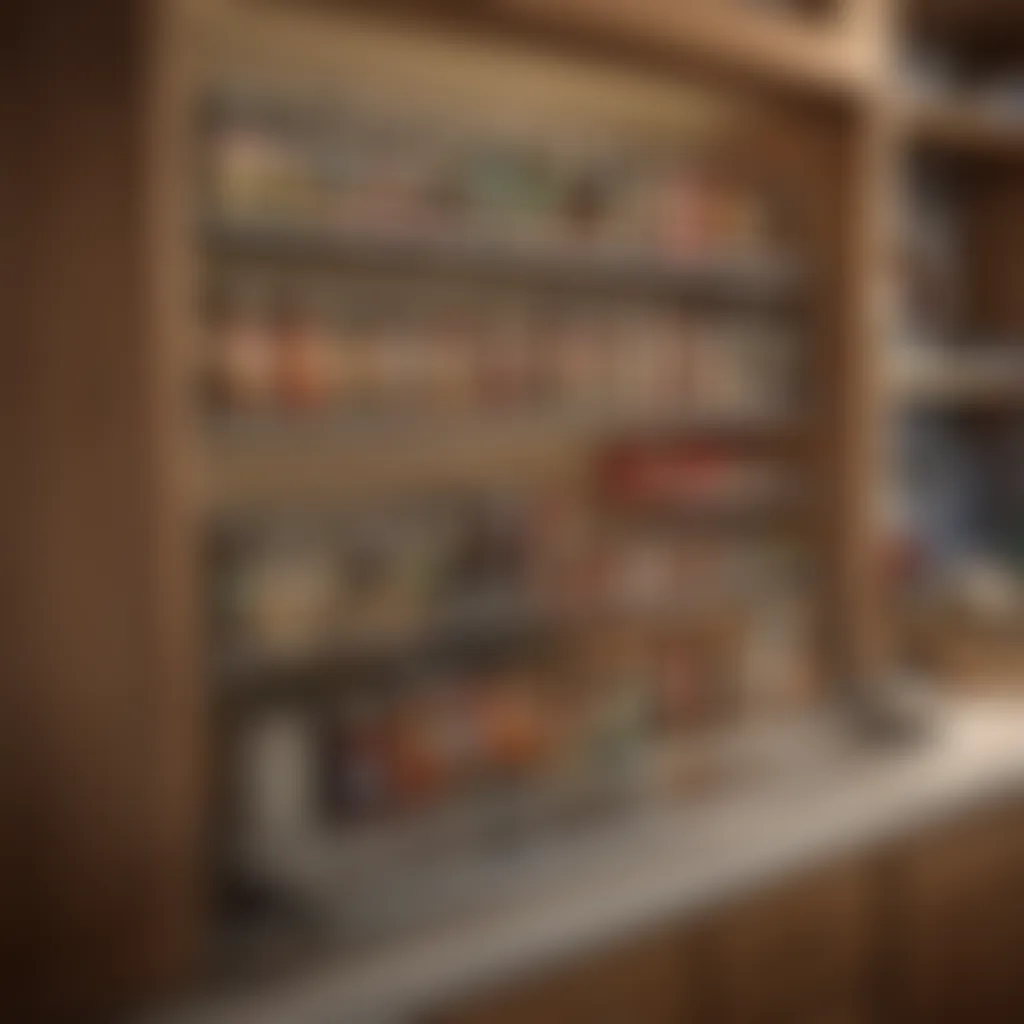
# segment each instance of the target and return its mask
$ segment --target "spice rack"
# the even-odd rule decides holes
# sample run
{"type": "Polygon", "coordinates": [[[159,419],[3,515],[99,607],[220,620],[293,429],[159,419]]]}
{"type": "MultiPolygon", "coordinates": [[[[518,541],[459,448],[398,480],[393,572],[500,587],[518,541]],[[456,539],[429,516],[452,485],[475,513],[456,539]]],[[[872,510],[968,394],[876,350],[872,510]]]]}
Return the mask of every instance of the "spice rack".
{"type": "Polygon", "coordinates": [[[254,887],[289,906],[297,899],[327,932],[353,940],[400,926],[403,905],[442,908],[431,888],[462,904],[456,878],[486,872],[491,834],[502,833],[527,848],[550,845],[572,818],[607,823],[631,803],[673,802],[707,781],[720,739],[753,716],[780,713],[812,699],[817,644],[810,591],[817,551],[798,536],[819,492],[803,448],[815,422],[808,402],[811,252],[799,244],[806,212],[781,176],[744,170],[724,138],[627,145],[598,123],[586,139],[501,132],[463,118],[456,107],[414,123],[370,97],[238,82],[208,85],[196,132],[203,199],[196,229],[205,320],[196,391],[213,479],[247,460],[262,484],[212,503],[207,588],[215,596],[208,642],[227,738],[227,889],[254,887]],[[387,893],[425,828],[442,850],[428,877],[377,923],[356,912],[356,894],[387,893]],[[348,494],[306,491],[278,469],[305,459],[309,477],[353,475],[348,494]],[[460,445],[505,466],[512,449],[527,448],[517,466],[488,478],[452,457],[460,445]],[[390,488],[376,488],[355,466],[390,463],[390,488]],[[351,862],[346,849],[390,850],[383,863],[351,862]]]}
{"type": "MultiPolygon", "coordinates": [[[[267,889],[233,883],[229,915],[207,882],[262,859],[244,836],[266,830],[275,873],[342,835],[354,836],[350,800],[307,781],[308,723],[318,721],[338,779],[344,731],[363,718],[338,706],[362,688],[403,713],[404,694],[429,698],[433,676],[448,675],[450,704],[493,729],[492,757],[476,762],[500,819],[518,799],[493,793],[538,770],[537,707],[547,694],[577,712],[655,650],[693,702],[665,700],[664,730],[644,749],[688,755],[634,758],[641,701],[611,701],[591,721],[603,753],[596,792],[582,794],[595,828],[626,836],[616,787],[638,786],[656,813],[725,775],[731,725],[756,720],[759,706],[826,700],[824,681],[861,677],[879,608],[864,434],[876,424],[870,303],[875,203],[866,159],[875,145],[877,0],[790,12],[737,5],[495,0],[486,4],[282,3],[271,0],[119,0],[54,23],[51,12],[26,6],[15,24],[21,59],[4,63],[9,95],[44,99],[18,106],[15,175],[27,201],[11,209],[15,304],[14,400],[2,405],[20,449],[9,483],[16,589],[5,639],[18,672],[11,741],[11,819],[21,852],[12,859],[14,933],[35,937],[10,992],[24,1019],[103,1015],[127,993],[164,993],[208,963],[226,917],[266,910],[267,889]],[[569,204],[574,245],[540,245],[535,222],[479,231],[344,222],[308,191],[300,158],[270,219],[228,217],[211,199],[210,103],[256,84],[240,105],[295,140],[331,141],[331,107],[345,124],[393,125],[396,110],[458,143],[550,145],[555,179],[577,167],[589,183],[569,204]],[[491,622],[421,622],[400,638],[329,614],[322,634],[300,620],[352,576],[341,519],[364,517],[371,536],[397,511],[442,499],[444,515],[475,522],[417,563],[453,561],[473,531],[545,534],[554,560],[580,558],[587,570],[553,602],[550,581],[573,577],[549,562],[519,568],[545,604],[495,604],[491,622]],[[690,206],[702,160],[757,178],[766,167],[794,200],[790,244],[682,251],[642,246],[628,216],[603,240],[592,235],[593,197],[630,168],[605,157],[645,154],[639,170],[685,165],[690,206]],[[343,372],[357,290],[400,279],[363,336],[382,350],[411,324],[442,334],[469,315],[477,341],[524,334],[538,341],[538,360],[449,360],[481,385],[409,381],[402,357],[375,367],[357,402],[343,372]],[[710,368],[727,334],[756,377],[797,374],[796,397],[748,404],[710,368]],[[611,356],[598,402],[571,352],[594,319],[640,346],[587,342],[611,356]],[[655,397],[676,393],[647,362],[679,328],[687,373],[678,407],[655,397]],[[253,553],[272,563],[284,549],[288,585],[263,586],[275,565],[230,574],[253,553]],[[256,747],[266,786],[240,784],[236,766],[256,747]],[[571,544],[575,516],[593,520],[590,552],[571,544]],[[777,593],[781,575],[811,610],[808,622],[777,593]],[[780,686],[745,686],[755,664],[772,665],[780,686]],[[292,554],[332,570],[320,583],[287,562],[292,554]],[[453,416],[434,389],[474,394],[453,416]],[[760,567],[796,546],[796,571],[760,567]],[[271,621],[275,644],[258,643],[246,626],[271,621]],[[762,486],[767,465],[785,470],[785,487],[762,486]],[[268,590],[282,603],[247,618],[268,590]],[[330,811],[330,835],[306,827],[330,811]],[[65,188],[58,167],[76,168],[74,188],[65,188]],[[801,667],[782,649],[810,651],[801,667]]],[[[461,801],[396,825],[442,831],[461,801]]],[[[420,570],[377,583],[415,606],[420,570]]],[[[562,821],[561,788],[531,790],[562,821]]],[[[438,792],[419,765],[409,790],[438,792]]],[[[444,859],[455,875],[474,841],[444,859]]],[[[491,180],[483,193],[521,201],[491,180]]]]}

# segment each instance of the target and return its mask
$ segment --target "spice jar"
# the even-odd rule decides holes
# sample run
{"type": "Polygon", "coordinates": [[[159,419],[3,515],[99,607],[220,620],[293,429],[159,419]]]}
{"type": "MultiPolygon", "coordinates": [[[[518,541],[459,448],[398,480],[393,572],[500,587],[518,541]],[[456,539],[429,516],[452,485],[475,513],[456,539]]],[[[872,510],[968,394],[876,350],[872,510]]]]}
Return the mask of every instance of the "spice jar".
{"type": "Polygon", "coordinates": [[[252,412],[264,409],[271,400],[274,386],[276,341],[267,312],[259,298],[254,295],[244,295],[216,314],[212,327],[212,383],[216,399],[230,410],[252,412]]]}
{"type": "Polygon", "coordinates": [[[324,325],[307,311],[287,310],[280,315],[278,322],[277,391],[280,402],[285,409],[295,412],[308,412],[323,408],[330,397],[333,347],[324,325]]]}

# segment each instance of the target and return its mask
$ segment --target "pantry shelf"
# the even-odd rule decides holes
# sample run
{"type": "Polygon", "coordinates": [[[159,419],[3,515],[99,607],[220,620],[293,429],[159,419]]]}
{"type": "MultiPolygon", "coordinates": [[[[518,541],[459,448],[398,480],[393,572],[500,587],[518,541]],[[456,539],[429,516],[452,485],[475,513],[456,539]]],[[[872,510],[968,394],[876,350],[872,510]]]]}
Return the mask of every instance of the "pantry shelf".
{"type": "Polygon", "coordinates": [[[381,632],[292,655],[284,653],[274,654],[244,645],[225,652],[215,670],[221,684],[219,693],[226,700],[250,702],[315,702],[335,695],[353,680],[364,679],[368,673],[386,674],[406,666],[422,666],[439,660],[464,662],[475,658],[517,654],[526,645],[541,643],[564,625],[564,618],[551,611],[521,604],[487,615],[481,613],[453,616],[450,622],[397,634],[381,632]]]}
{"type": "Polygon", "coordinates": [[[662,744],[638,759],[627,782],[611,778],[588,779],[567,770],[532,782],[532,789],[483,781],[476,792],[467,794],[451,807],[433,807],[427,815],[413,810],[389,820],[348,822],[308,843],[272,842],[253,853],[248,866],[255,876],[276,880],[312,917],[354,943],[393,933],[396,928],[427,924],[441,906],[450,914],[460,907],[511,905],[520,893],[541,883],[563,885],[587,863],[598,863],[670,841],[676,849],[691,836],[668,811],[678,807],[681,789],[706,792],[716,785],[715,767],[728,759],[738,744],[721,731],[710,727],[688,736],[681,748],[662,744]],[[423,867],[432,883],[424,888],[421,876],[402,869],[408,849],[444,850],[445,856],[430,859],[423,867]],[[503,849],[504,857],[483,859],[466,848],[466,837],[503,849]],[[385,889],[367,887],[367,880],[384,877],[385,889]],[[550,827],[567,820],[574,822],[571,830],[550,827]]]}
{"type": "Polygon", "coordinates": [[[575,415],[538,409],[506,414],[454,416],[425,414],[421,415],[329,418],[313,415],[282,423],[278,417],[255,418],[227,417],[212,424],[211,441],[220,455],[229,459],[232,453],[279,451],[286,453],[297,446],[307,451],[312,447],[328,452],[362,451],[366,446],[445,446],[466,435],[509,440],[555,437],[584,442],[642,439],[710,439],[745,445],[795,445],[804,437],[804,428],[797,419],[780,415],[715,415],[696,413],[581,413],[575,415]]]}
{"type": "Polygon", "coordinates": [[[696,501],[669,508],[620,509],[619,523],[661,533],[676,532],[696,532],[701,534],[794,531],[807,515],[806,502],[783,498],[768,497],[729,501],[696,501]]]}
{"type": "MultiPolygon", "coordinates": [[[[594,444],[671,443],[682,446],[710,444],[737,452],[763,453],[792,466],[808,454],[809,435],[801,421],[773,419],[743,421],[714,418],[674,417],[577,420],[528,416],[490,422],[479,419],[464,420],[450,430],[416,427],[332,433],[297,427],[295,431],[236,429],[212,433],[199,502],[207,515],[216,519],[276,507],[282,500],[291,503],[296,498],[327,506],[358,492],[361,496],[399,494],[420,487],[499,485],[511,475],[522,481],[532,480],[537,484],[578,477],[581,461],[594,444]]],[[[690,522],[713,519],[712,514],[690,517],[690,522]]],[[[732,510],[727,518],[731,522],[741,518],[732,510]]]]}
{"type": "Polygon", "coordinates": [[[994,161],[1024,164],[1024,118],[1016,114],[997,112],[969,100],[946,97],[940,99],[912,100],[905,103],[903,119],[908,137],[920,150],[942,156],[977,161],[994,161]]]}
{"type": "Polygon", "coordinates": [[[898,355],[892,374],[893,390],[897,402],[912,405],[949,406],[1003,406],[1024,400],[1024,364],[1016,353],[1016,342],[998,345],[973,345],[952,350],[928,349],[917,350],[912,346],[898,355]]]}
{"type": "MultiPolygon", "coordinates": [[[[354,840],[359,818],[385,821],[412,806],[429,807],[430,828],[484,779],[524,783],[515,804],[564,762],[580,784],[622,786],[631,771],[616,751],[687,750],[704,730],[724,731],[744,720],[751,678],[789,702],[791,681],[818,677],[814,582],[825,565],[815,528],[826,407],[817,378],[824,361],[809,349],[833,289],[826,197],[799,184],[790,159],[833,173],[832,158],[801,125],[772,118],[768,160],[751,159],[745,111],[697,131],[677,119],[678,96],[665,92],[666,124],[648,123],[647,98],[637,95],[636,119],[593,108],[594,127],[575,137],[590,99],[551,133],[425,113],[422,124],[395,115],[387,98],[355,102],[347,91],[273,88],[255,78],[222,83],[206,96],[196,138],[206,176],[191,221],[200,269],[196,306],[205,332],[195,365],[202,531],[207,538],[208,675],[214,704],[234,747],[228,769],[255,801],[266,746],[289,749],[311,768],[310,837],[337,825],[354,840]],[[356,792],[377,748],[383,789],[356,792]],[[749,669],[770,632],[774,650],[765,671],[749,669]]],[[[225,855],[229,870],[261,867],[247,859],[273,831],[257,820],[225,855]]],[[[408,867],[369,858],[382,877],[360,880],[375,904],[408,867]]],[[[303,867],[283,864],[283,888],[303,867]]]]}
{"type": "Polygon", "coordinates": [[[972,407],[998,407],[1011,406],[1024,401],[1024,381],[1014,380],[981,384],[969,381],[942,381],[912,380],[898,383],[895,389],[898,402],[903,405],[951,408],[972,407]]]}
{"type": "MultiPolygon", "coordinates": [[[[237,645],[224,651],[214,671],[220,681],[219,694],[224,701],[244,704],[317,703],[335,697],[351,683],[374,676],[384,678],[411,666],[466,664],[521,657],[524,653],[556,643],[574,630],[591,629],[623,622],[665,628],[716,610],[735,609],[744,592],[753,601],[759,592],[754,584],[737,581],[719,590],[681,593],[638,604],[613,600],[556,608],[524,600],[508,602],[491,609],[470,608],[444,621],[401,632],[364,633],[361,637],[303,650],[301,654],[262,651],[251,645],[237,645]]],[[[743,517],[736,515],[730,525],[737,526],[743,517]]],[[[676,527],[686,518],[674,516],[676,527]]]]}
{"type": "Polygon", "coordinates": [[[228,452],[210,454],[200,481],[198,502],[204,513],[213,520],[281,506],[293,507],[296,502],[326,507],[355,498],[401,496],[423,489],[432,491],[464,485],[499,486],[510,478],[539,484],[573,475],[578,469],[579,446],[556,437],[525,439],[492,438],[488,445],[482,438],[463,437],[458,444],[417,446],[404,444],[382,447],[351,448],[351,459],[327,448],[313,452],[308,445],[281,446],[270,452],[259,446],[239,446],[228,452]]]}
{"type": "Polygon", "coordinates": [[[560,290],[608,292],[627,295],[649,295],[714,305],[788,308],[800,303],[807,291],[807,272],[782,256],[756,253],[733,254],[719,257],[702,256],[690,262],[588,251],[566,253],[546,251],[525,244],[497,246],[490,242],[446,236],[385,235],[378,232],[315,232],[302,229],[226,221],[206,224],[205,235],[210,251],[221,258],[266,260],[300,266],[376,268],[519,281],[560,290]]]}

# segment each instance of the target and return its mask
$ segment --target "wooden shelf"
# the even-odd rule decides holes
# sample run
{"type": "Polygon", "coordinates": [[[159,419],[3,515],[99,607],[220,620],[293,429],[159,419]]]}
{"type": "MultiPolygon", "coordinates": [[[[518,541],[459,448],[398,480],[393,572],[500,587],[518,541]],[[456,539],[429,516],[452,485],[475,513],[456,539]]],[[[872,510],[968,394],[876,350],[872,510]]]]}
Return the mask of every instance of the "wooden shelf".
{"type": "Polygon", "coordinates": [[[488,437],[466,433],[443,444],[335,447],[303,445],[282,445],[269,452],[265,446],[242,446],[210,454],[199,484],[199,504],[205,515],[218,518],[294,504],[296,499],[326,506],[372,495],[377,498],[470,485],[505,485],[510,478],[542,484],[576,478],[580,472],[581,447],[570,438],[536,432],[531,435],[488,437]]]}
{"type": "MultiPolygon", "coordinates": [[[[547,607],[523,598],[487,612],[455,612],[410,630],[366,634],[331,643],[322,643],[296,653],[264,651],[244,643],[227,648],[214,663],[218,698],[238,709],[286,704],[314,705],[334,698],[351,685],[413,667],[419,669],[436,661],[447,666],[520,657],[531,650],[543,649],[555,639],[575,630],[599,629],[606,624],[624,623],[661,627],[674,625],[728,605],[734,613],[743,591],[731,585],[718,592],[683,595],[663,603],[630,607],[612,601],[574,608],[547,607]]],[[[729,523],[729,527],[750,526],[753,520],[729,523]]]]}
{"type": "Polygon", "coordinates": [[[899,381],[894,386],[897,401],[902,404],[954,408],[1003,407],[1021,403],[1024,407],[1024,379],[1009,378],[1003,381],[974,381],[950,378],[943,380],[914,379],[899,381]]]}
{"type": "Polygon", "coordinates": [[[688,263],[658,258],[589,251],[561,252],[523,246],[498,246],[490,242],[444,235],[388,234],[348,231],[326,232],[281,226],[234,222],[208,223],[204,232],[210,254],[224,258],[265,260],[301,266],[376,268],[489,279],[527,281],[530,285],[566,290],[631,295],[651,295],[711,304],[770,306],[791,305],[803,295],[805,274],[784,257],[755,253],[702,258],[688,263]]]}
{"type": "Polygon", "coordinates": [[[919,353],[909,352],[896,357],[892,372],[892,386],[897,401],[919,404],[959,406],[1000,406],[1024,401],[1024,359],[1020,358],[1018,345],[1014,344],[996,347],[986,344],[945,351],[934,349],[919,353]],[[920,360],[916,368],[906,362],[915,358],[920,360]]]}
{"type": "Polygon", "coordinates": [[[941,613],[930,615],[908,616],[903,628],[906,645],[913,654],[944,682],[958,688],[978,690],[1011,688],[1019,690],[1024,673],[1024,641],[1021,636],[1021,623],[1019,614],[999,625],[978,623],[964,616],[941,613]]]}
{"type": "Polygon", "coordinates": [[[908,138],[918,149],[938,155],[967,160],[1024,164],[1024,113],[1018,116],[994,112],[969,100],[946,98],[908,101],[904,106],[903,121],[908,138]]]}
{"type": "MultiPolygon", "coordinates": [[[[248,446],[226,447],[211,457],[199,486],[199,505],[205,516],[218,521],[291,506],[297,500],[329,508],[336,503],[356,499],[396,497],[416,492],[475,486],[502,486],[510,479],[538,486],[584,480],[590,473],[593,436],[588,443],[580,435],[534,432],[515,437],[476,430],[450,442],[336,447],[326,445],[315,449],[308,445],[248,446]]],[[[770,454],[772,458],[796,460],[805,449],[801,432],[759,435],[690,433],[684,436],[697,442],[714,441],[770,454]]],[[[755,507],[722,517],[730,522],[764,516],[763,503],[755,501],[755,507]]],[[[717,504],[707,513],[668,517],[689,522],[714,522],[719,510],[717,504]]]]}
{"type": "Polygon", "coordinates": [[[502,412],[456,415],[424,410],[421,414],[321,415],[250,418],[225,416],[210,419],[210,444],[218,459],[255,453],[322,452],[326,457],[365,452],[367,446],[376,448],[449,446],[468,436],[510,443],[552,440],[591,444],[630,441],[715,442],[745,448],[796,448],[805,437],[804,421],[778,415],[724,415],[585,410],[575,413],[539,407],[502,412]]]}
{"type": "Polygon", "coordinates": [[[691,533],[702,535],[792,534],[798,537],[801,526],[808,521],[811,503],[806,497],[772,494],[765,494],[741,499],[695,500],[662,505],[632,506],[625,502],[613,507],[615,528],[630,532],[637,531],[662,534],[691,533]]]}
{"type": "Polygon", "coordinates": [[[213,667],[219,683],[218,696],[247,703],[314,702],[336,696],[345,686],[371,675],[412,665],[419,668],[437,658],[460,659],[495,655],[519,655],[534,642],[540,642],[565,625],[562,615],[519,601],[486,614],[452,614],[442,621],[407,630],[368,634],[332,644],[324,643],[294,654],[263,651],[244,645],[225,651],[213,667]]]}

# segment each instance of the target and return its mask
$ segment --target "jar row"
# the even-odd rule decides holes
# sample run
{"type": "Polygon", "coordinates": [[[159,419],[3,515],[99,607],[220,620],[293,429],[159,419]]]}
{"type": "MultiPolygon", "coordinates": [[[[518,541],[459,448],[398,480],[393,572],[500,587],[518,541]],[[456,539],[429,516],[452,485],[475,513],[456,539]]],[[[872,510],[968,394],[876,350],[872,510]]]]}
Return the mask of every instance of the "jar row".
{"type": "Polygon", "coordinates": [[[287,226],[322,233],[331,231],[486,239],[497,243],[593,253],[595,247],[688,262],[705,257],[776,247],[793,232],[793,213],[775,185],[756,179],[733,157],[622,146],[526,141],[482,130],[451,131],[425,120],[414,121],[368,110],[332,112],[295,99],[244,91],[212,97],[206,146],[211,210],[229,221],[287,226]]]}
{"type": "Polygon", "coordinates": [[[814,655],[808,607],[790,594],[753,616],[710,616],[684,627],[622,625],[590,634],[585,644],[564,656],[523,656],[490,665],[419,667],[413,676],[377,680],[350,687],[315,719],[282,711],[254,724],[237,769],[248,804],[249,838],[258,842],[290,835],[328,834],[334,827],[358,828],[425,820],[425,812],[454,811],[483,802],[489,821],[522,827],[532,810],[566,815],[615,805],[616,798],[669,798],[693,785],[688,758],[702,738],[748,714],[798,707],[814,693],[814,655]],[[276,733],[286,743],[260,742],[276,733]],[[282,795],[281,778],[291,781],[282,795]]]}
{"type": "Polygon", "coordinates": [[[378,511],[368,520],[342,526],[285,521],[237,529],[223,540],[213,565],[215,641],[223,651],[244,651],[250,660],[357,654],[431,636],[473,637],[498,635],[502,629],[616,618],[634,613],[669,618],[696,608],[744,606],[772,592],[793,586],[801,572],[796,551],[783,540],[695,540],[667,531],[644,530],[626,525],[603,525],[575,505],[540,498],[448,509],[441,513],[378,511]]]}
{"type": "Polygon", "coordinates": [[[394,414],[587,409],[595,412],[704,417],[779,417],[791,412],[800,400],[802,366],[795,338],[771,326],[690,318],[660,310],[517,306],[402,309],[396,294],[389,309],[379,297],[371,309],[355,304],[328,312],[294,303],[274,307],[240,299],[221,308],[210,324],[206,374],[216,410],[227,415],[289,418],[352,414],[394,414]]]}

